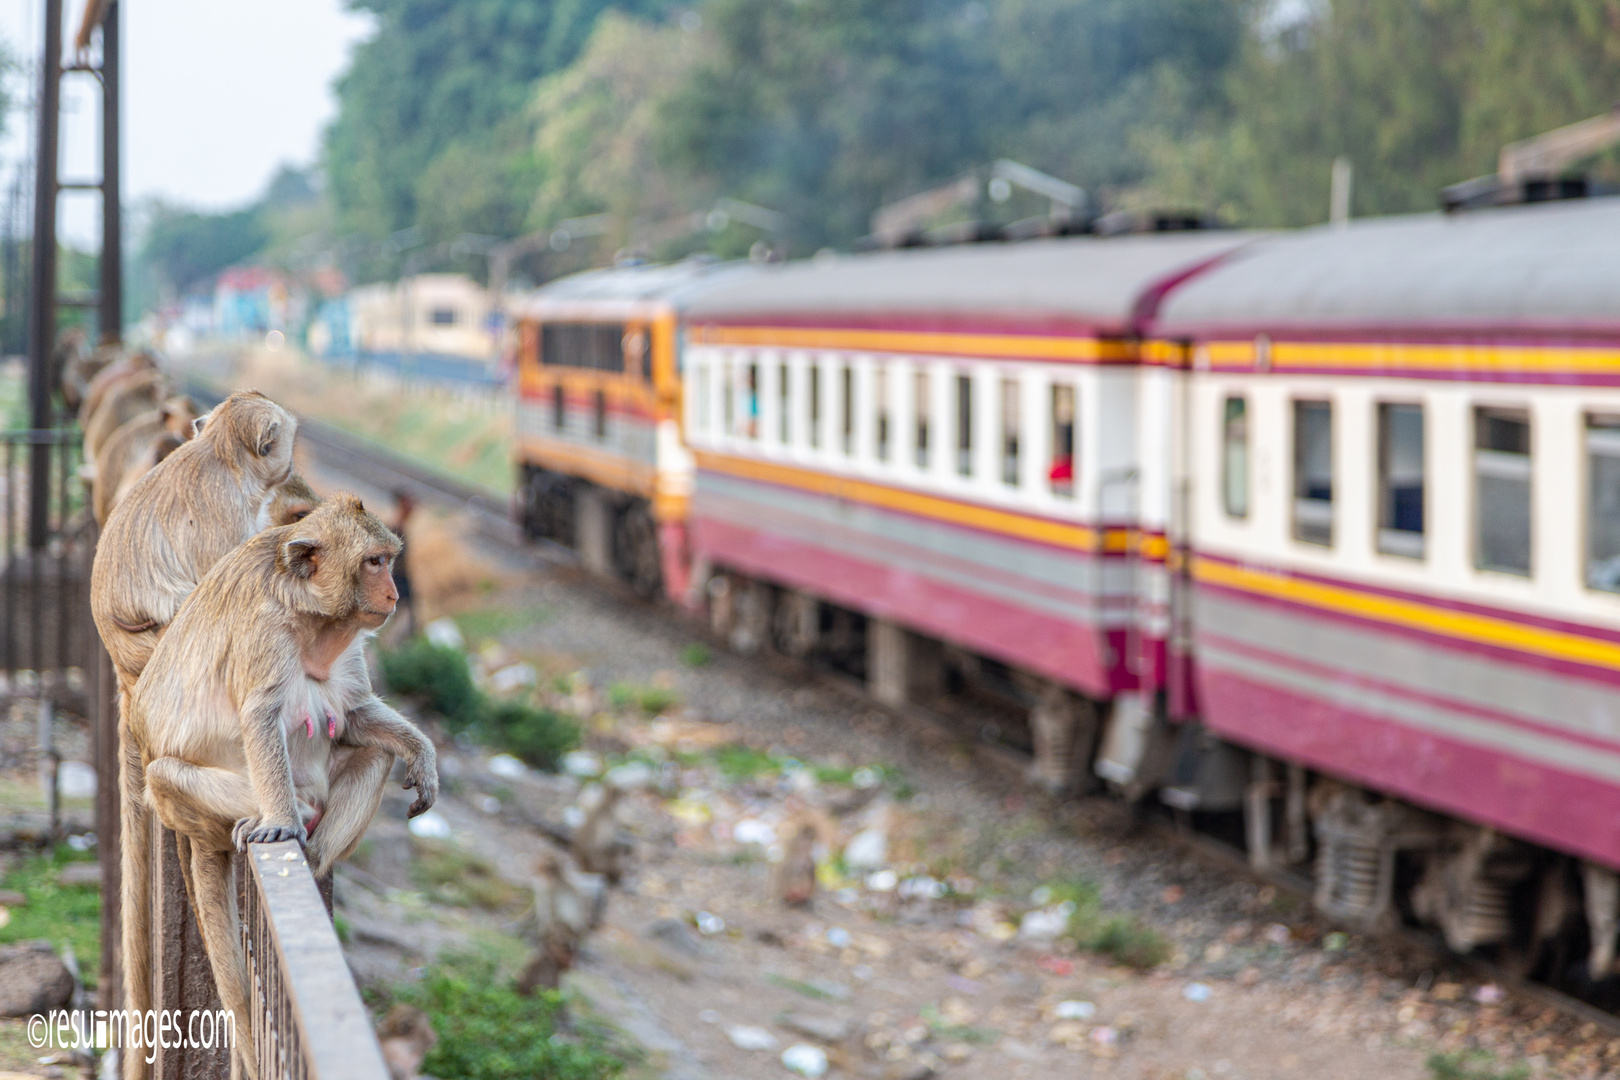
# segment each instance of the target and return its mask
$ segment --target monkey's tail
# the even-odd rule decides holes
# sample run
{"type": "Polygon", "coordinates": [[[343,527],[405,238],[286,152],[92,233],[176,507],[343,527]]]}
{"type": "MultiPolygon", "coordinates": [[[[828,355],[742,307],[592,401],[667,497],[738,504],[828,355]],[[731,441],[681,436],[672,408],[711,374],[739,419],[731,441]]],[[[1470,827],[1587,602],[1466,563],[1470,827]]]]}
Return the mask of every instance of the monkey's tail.
{"type": "Polygon", "coordinates": [[[193,906],[222,1004],[235,1015],[236,1041],[233,1051],[233,1074],[256,1080],[258,1063],[253,1036],[246,965],[242,949],[239,917],[233,879],[230,853],[207,850],[197,843],[191,843],[191,851],[193,906]]]}
{"type": "MultiPolygon", "coordinates": [[[[118,696],[121,829],[121,906],[122,956],[124,971],[124,1008],[134,1016],[144,1016],[151,1007],[151,974],[152,940],[150,893],[151,871],[151,827],[145,799],[144,768],[141,755],[128,726],[128,695],[121,692],[118,696]]],[[[144,1049],[122,1049],[123,1080],[145,1080],[151,1070],[144,1059],[144,1049]]]]}

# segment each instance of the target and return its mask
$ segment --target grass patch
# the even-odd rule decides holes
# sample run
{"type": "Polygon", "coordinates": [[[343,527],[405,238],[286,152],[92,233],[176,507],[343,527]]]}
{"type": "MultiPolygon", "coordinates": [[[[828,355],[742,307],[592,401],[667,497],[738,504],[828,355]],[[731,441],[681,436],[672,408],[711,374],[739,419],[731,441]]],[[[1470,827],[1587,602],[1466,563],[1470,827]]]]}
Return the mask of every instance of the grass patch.
{"type": "Polygon", "coordinates": [[[609,687],[608,699],[611,706],[617,709],[636,708],[648,716],[654,716],[679,704],[679,696],[673,689],[650,686],[641,686],[625,682],[616,682],[609,687]]]}
{"type": "Polygon", "coordinates": [[[424,1010],[440,1040],[421,1065],[425,1074],[467,1080],[604,1080],[621,1075],[627,1063],[625,1053],[616,1051],[600,1028],[570,1022],[561,993],[543,990],[528,998],[513,990],[492,959],[460,957],[443,960],[430,967],[418,984],[397,988],[395,997],[424,1010]]]}
{"type": "Polygon", "coordinates": [[[544,608],[537,607],[517,609],[498,607],[485,607],[454,616],[454,620],[467,642],[479,642],[489,639],[497,639],[504,633],[537,625],[549,618],[549,612],[544,608]]]}
{"type": "Polygon", "coordinates": [[[523,890],[501,878],[487,861],[446,841],[426,838],[413,838],[414,859],[412,865],[413,876],[434,901],[453,906],[498,910],[513,906],[523,900],[523,890]]]}
{"type": "Polygon", "coordinates": [[[683,665],[689,668],[701,668],[711,663],[713,659],[713,651],[704,643],[692,643],[681,649],[680,660],[683,665]]]}
{"type": "Polygon", "coordinates": [[[529,764],[547,770],[554,770],[561,756],[579,743],[580,726],[564,714],[517,699],[491,699],[474,686],[467,658],[456,648],[434,645],[419,636],[382,655],[383,674],[391,691],[420,700],[425,706],[444,716],[452,732],[466,731],[488,746],[512,753],[529,764]]]}
{"type": "Polygon", "coordinates": [[[1526,1080],[1530,1075],[1529,1066],[1521,1062],[1505,1068],[1499,1068],[1493,1055],[1485,1051],[1454,1051],[1450,1052],[1436,1052],[1429,1057],[1426,1064],[1433,1080],[1526,1080]]]}
{"type": "Polygon", "coordinates": [[[919,1016],[927,1026],[935,1037],[944,1041],[989,1044],[996,1042],[1001,1034],[999,1030],[968,1025],[952,1023],[941,1016],[933,1005],[927,1003],[919,1011],[919,1016]]]}
{"type": "Polygon", "coordinates": [[[781,772],[781,763],[769,753],[741,744],[734,743],[722,746],[715,751],[714,758],[717,765],[725,776],[734,780],[748,780],[763,774],[781,772]]]}
{"type": "Polygon", "coordinates": [[[16,865],[0,884],[27,896],[27,904],[9,909],[10,921],[0,931],[0,944],[42,939],[57,947],[66,942],[72,947],[86,985],[94,987],[100,962],[100,891],[97,885],[61,886],[56,879],[58,870],[69,863],[93,862],[96,856],[91,852],[78,853],[63,845],[46,854],[30,856],[16,865]]]}
{"type": "Polygon", "coordinates": [[[1133,915],[1104,912],[1097,887],[1087,880],[1069,880],[1044,885],[1049,894],[1048,903],[1071,903],[1074,907],[1069,919],[1067,936],[1081,949],[1105,956],[1120,964],[1142,970],[1153,968],[1167,960],[1171,952],[1168,942],[1161,934],[1133,915]]]}

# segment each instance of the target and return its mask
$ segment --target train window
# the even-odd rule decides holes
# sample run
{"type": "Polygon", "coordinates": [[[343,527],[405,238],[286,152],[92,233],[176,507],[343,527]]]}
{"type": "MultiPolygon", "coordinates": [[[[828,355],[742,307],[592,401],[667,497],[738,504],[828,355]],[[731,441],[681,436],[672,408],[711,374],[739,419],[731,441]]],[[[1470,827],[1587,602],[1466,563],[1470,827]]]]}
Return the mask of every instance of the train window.
{"type": "Polygon", "coordinates": [[[1532,470],[1529,414],[1522,410],[1480,408],[1475,413],[1476,563],[1479,568],[1529,576],[1531,564],[1531,474],[1532,470]]]}
{"type": "Polygon", "coordinates": [[[778,366],[778,441],[784,445],[791,442],[790,411],[791,397],[790,368],[785,362],[778,366]]]}
{"type": "Polygon", "coordinates": [[[970,375],[959,374],[956,379],[956,443],[957,453],[956,468],[959,475],[972,476],[972,380],[970,375]]]}
{"type": "Polygon", "coordinates": [[[739,433],[750,439],[757,439],[759,435],[759,364],[751,363],[744,367],[743,372],[741,429],[739,433]]]}
{"type": "Polygon", "coordinates": [[[915,436],[914,441],[914,458],[916,466],[920,469],[927,469],[929,461],[929,416],[930,412],[929,377],[927,371],[919,370],[914,373],[915,436]]]}
{"type": "Polygon", "coordinates": [[[1383,403],[1378,406],[1378,452],[1379,500],[1377,545],[1380,552],[1418,558],[1425,555],[1424,488],[1424,412],[1419,405],[1383,403]]]}
{"type": "Polygon", "coordinates": [[[887,461],[889,457],[889,412],[888,389],[888,368],[880,365],[874,370],[874,378],[876,411],[875,454],[880,461],[887,461]]]}
{"type": "Polygon", "coordinates": [[[1003,484],[1016,487],[1019,483],[1019,440],[1021,424],[1020,405],[1020,383],[1014,379],[1003,379],[1001,383],[1002,427],[1002,464],[1001,471],[1003,484]]]}
{"type": "Polygon", "coordinates": [[[854,372],[852,367],[846,364],[840,368],[840,425],[842,451],[846,455],[854,454],[855,438],[854,372]]]}
{"type": "Polygon", "coordinates": [[[594,412],[594,435],[597,440],[604,440],[607,435],[607,410],[605,392],[602,388],[598,388],[595,393],[594,412]]]}
{"type": "Polygon", "coordinates": [[[564,387],[559,383],[552,388],[552,416],[554,429],[560,432],[565,429],[566,419],[566,407],[564,387]]]}
{"type": "Polygon", "coordinates": [[[1075,456],[1075,387],[1055,384],[1051,389],[1051,463],[1048,471],[1049,483],[1054,495],[1072,499],[1074,492],[1075,456]]]}
{"type": "Polygon", "coordinates": [[[1223,406],[1222,433],[1222,494],[1224,510],[1229,517],[1247,518],[1249,510],[1249,438],[1246,398],[1239,396],[1225,398],[1223,406]]]}
{"type": "Polygon", "coordinates": [[[1589,487],[1587,559],[1586,573],[1587,583],[1591,588],[1620,593],[1620,415],[1587,416],[1588,483],[1589,487]]]}
{"type": "Polygon", "coordinates": [[[448,326],[455,325],[458,321],[456,309],[451,308],[433,308],[430,313],[430,321],[433,326],[448,326]]]}
{"type": "Polygon", "coordinates": [[[645,378],[650,376],[647,353],[647,334],[638,330],[626,334],[622,341],[623,354],[625,358],[625,370],[638,377],[645,378]]]}
{"type": "Polygon", "coordinates": [[[1295,401],[1294,406],[1294,480],[1293,535],[1298,540],[1314,544],[1331,545],[1333,541],[1333,486],[1332,403],[1317,401],[1295,401]]]}
{"type": "Polygon", "coordinates": [[[812,447],[819,448],[822,440],[821,427],[821,369],[818,363],[812,362],[809,371],[809,387],[807,407],[808,419],[809,442],[812,447]]]}
{"type": "Polygon", "coordinates": [[[618,373],[625,371],[624,343],[625,329],[624,324],[585,324],[549,323],[541,327],[541,361],[543,365],[578,367],[618,373]]]}
{"type": "Polygon", "coordinates": [[[694,414],[694,425],[697,430],[705,432],[709,429],[711,403],[709,394],[710,390],[709,367],[706,363],[695,366],[694,381],[694,389],[696,396],[694,414]]]}

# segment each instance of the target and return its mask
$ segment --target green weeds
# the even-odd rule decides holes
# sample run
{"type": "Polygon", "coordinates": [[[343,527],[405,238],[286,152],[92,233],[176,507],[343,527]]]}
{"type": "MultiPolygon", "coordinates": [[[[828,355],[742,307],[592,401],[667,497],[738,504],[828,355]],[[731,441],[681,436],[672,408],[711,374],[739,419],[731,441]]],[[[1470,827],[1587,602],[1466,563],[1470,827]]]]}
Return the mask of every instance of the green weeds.
{"type": "Polygon", "coordinates": [[[1494,1056],[1487,1051],[1454,1051],[1450,1052],[1436,1052],[1429,1057],[1426,1063],[1433,1080],[1526,1080],[1530,1075],[1530,1068],[1523,1062],[1504,1068],[1498,1068],[1494,1056]]]}
{"type": "Polygon", "coordinates": [[[0,882],[5,888],[21,892],[28,899],[24,905],[7,908],[11,919],[0,931],[0,943],[45,939],[57,947],[66,941],[72,947],[87,985],[94,986],[100,963],[100,889],[95,884],[67,886],[58,883],[57,872],[66,864],[95,861],[94,853],[81,853],[60,845],[50,853],[26,857],[0,882]]]}

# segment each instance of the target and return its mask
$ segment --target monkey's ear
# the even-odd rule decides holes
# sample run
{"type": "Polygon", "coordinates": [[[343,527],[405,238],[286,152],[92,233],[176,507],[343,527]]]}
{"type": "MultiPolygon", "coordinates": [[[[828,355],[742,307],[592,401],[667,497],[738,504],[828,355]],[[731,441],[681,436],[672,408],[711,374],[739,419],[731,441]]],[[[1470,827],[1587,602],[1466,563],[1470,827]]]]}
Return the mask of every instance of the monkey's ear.
{"type": "Polygon", "coordinates": [[[256,450],[259,457],[267,457],[273,451],[282,426],[280,420],[272,420],[261,429],[258,435],[256,450]]]}
{"type": "Polygon", "coordinates": [[[318,571],[320,559],[320,543],[316,538],[304,537],[287,541],[282,548],[282,561],[291,573],[300,578],[308,579],[318,571]]]}
{"type": "Polygon", "coordinates": [[[193,437],[200,435],[212,416],[212,411],[199,415],[192,423],[192,431],[193,437]]]}

